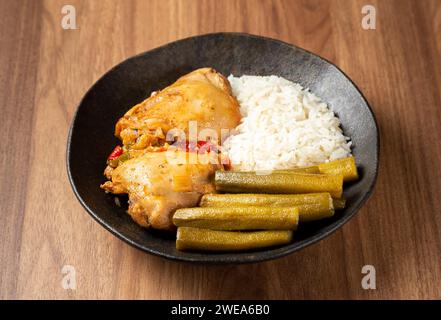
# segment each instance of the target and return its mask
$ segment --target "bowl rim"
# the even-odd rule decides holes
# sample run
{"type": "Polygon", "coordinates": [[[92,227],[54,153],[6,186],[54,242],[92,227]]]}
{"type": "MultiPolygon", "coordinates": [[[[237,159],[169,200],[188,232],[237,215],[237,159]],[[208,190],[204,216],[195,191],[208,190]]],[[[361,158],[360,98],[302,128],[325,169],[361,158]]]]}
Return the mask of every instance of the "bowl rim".
{"type": "Polygon", "coordinates": [[[144,252],[169,259],[175,261],[205,264],[240,264],[261,262],[279,258],[289,255],[306,247],[312,245],[329,236],[339,229],[356,215],[372,194],[377,181],[380,158],[380,137],[378,125],[376,117],[366,98],[358,87],[348,75],[332,62],[312,52],[290,43],[280,40],[263,36],[240,32],[214,32],[186,37],[175,41],[169,42],[160,46],[129,57],[121,61],[112,67],[99,77],[90,87],[83,96],[77,106],[72,118],[67,138],[66,157],[66,166],[69,182],[76,197],[88,214],[103,227],[117,237],[132,246],[144,252]],[[162,50],[166,47],[197,38],[208,38],[217,36],[242,37],[252,38],[272,42],[295,49],[324,61],[336,69],[351,83],[366,105],[374,123],[376,138],[376,154],[377,160],[373,180],[368,189],[363,195],[360,201],[352,210],[348,215],[342,217],[331,224],[325,227],[317,234],[299,242],[294,242],[274,249],[268,248],[273,251],[269,255],[267,250],[261,250],[257,251],[250,256],[234,256],[243,252],[235,252],[219,254],[212,254],[198,253],[200,256],[193,256],[193,252],[188,256],[178,256],[145,246],[135,241],[116,230],[94,212],[83,199],[79,193],[72,175],[70,163],[71,153],[71,142],[75,125],[80,108],[85,100],[94,89],[99,82],[103,81],[105,77],[119,67],[123,63],[140,57],[153,52],[162,50]],[[230,254],[230,257],[225,258],[225,254],[230,254]],[[200,255],[204,255],[202,259],[200,255]]]}

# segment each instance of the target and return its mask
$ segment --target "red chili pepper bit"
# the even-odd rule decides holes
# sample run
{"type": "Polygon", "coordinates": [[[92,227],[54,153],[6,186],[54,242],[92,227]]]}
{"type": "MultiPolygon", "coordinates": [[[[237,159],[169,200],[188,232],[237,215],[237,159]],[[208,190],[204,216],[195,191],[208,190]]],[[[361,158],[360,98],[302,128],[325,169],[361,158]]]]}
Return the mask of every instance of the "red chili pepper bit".
{"type": "Polygon", "coordinates": [[[185,148],[182,143],[179,147],[182,150],[188,152],[199,152],[202,148],[206,149],[203,151],[207,152],[211,150],[212,151],[217,151],[217,150],[216,146],[212,144],[208,141],[196,141],[198,142],[192,141],[186,141],[185,144],[185,148]]]}
{"type": "Polygon", "coordinates": [[[186,141],[186,151],[189,152],[197,152],[198,148],[198,142],[197,142],[190,140],[191,141],[186,141]]]}
{"type": "Polygon", "coordinates": [[[205,153],[214,152],[219,153],[220,151],[217,145],[212,143],[209,141],[199,141],[198,144],[198,148],[200,153],[201,151],[205,153]]]}
{"type": "Polygon", "coordinates": [[[198,153],[205,152],[203,153],[207,153],[210,149],[210,143],[207,141],[198,141],[197,144],[197,149],[198,153]]]}
{"type": "Polygon", "coordinates": [[[122,150],[121,146],[117,145],[114,149],[110,154],[111,155],[109,155],[107,160],[109,160],[109,161],[114,159],[118,157],[123,153],[123,148],[122,150]]]}
{"type": "Polygon", "coordinates": [[[210,142],[206,141],[198,141],[197,144],[198,148],[200,148],[204,146],[206,144],[210,142]]]}

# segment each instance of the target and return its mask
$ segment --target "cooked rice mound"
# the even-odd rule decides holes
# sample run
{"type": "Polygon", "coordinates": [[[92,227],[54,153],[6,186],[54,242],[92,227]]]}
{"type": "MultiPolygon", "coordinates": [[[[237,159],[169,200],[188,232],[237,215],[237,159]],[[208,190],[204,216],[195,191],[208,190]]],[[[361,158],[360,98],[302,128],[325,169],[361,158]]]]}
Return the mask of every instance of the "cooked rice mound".
{"type": "Polygon", "coordinates": [[[344,136],[340,127],[340,121],[322,100],[298,84],[277,76],[247,76],[235,77],[230,75],[228,79],[231,84],[234,95],[240,104],[240,110],[243,117],[240,124],[236,129],[236,133],[228,138],[223,145],[223,152],[228,155],[234,170],[272,170],[314,165],[350,156],[351,152],[349,138],[344,136]]]}

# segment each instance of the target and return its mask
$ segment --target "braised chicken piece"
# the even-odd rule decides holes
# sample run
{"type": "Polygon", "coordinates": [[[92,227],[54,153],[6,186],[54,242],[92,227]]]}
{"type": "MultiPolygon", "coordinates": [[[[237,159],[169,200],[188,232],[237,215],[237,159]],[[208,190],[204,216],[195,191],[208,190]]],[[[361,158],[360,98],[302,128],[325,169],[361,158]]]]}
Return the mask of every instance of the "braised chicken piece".
{"type": "Polygon", "coordinates": [[[160,146],[165,143],[166,133],[173,128],[181,129],[188,135],[189,121],[197,121],[198,132],[206,128],[214,129],[220,140],[221,136],[221,129],[233,129],[238,125],[241,117],[238,103],[232,95],[229,82],[223,75],[210,68],[202,68],[183,76],[170,86],[156,93],[131,109],[116,123],[115,135],[122,140],[124,145],[132,149],[143,149],[150,146],[160,146]]]}
{"type": "Polygon", "coordinates": [[[221,139],[221,129],[233,129],[240,123],[240,115],[238,102],[231,94],[231,90],[228,80],[212,68],[202,68],[194,71],[180,78],[172,85],[154,94],[146,100],[130,109],[116,124],[115,134],[123,143],[123,147],[117,147],[109,157],[107,167],[104,173],[109,180],[101,186],[105,191],[116,194],[129,194],[129,207],[128,212],[137,223],[144,227],[167,230],[174,229],[171,218],[176,209],[196,206],[201,196],[205,193],[215,192],[212,178],[214,171],[222,167],[215,151],[204,154],[196,154],[198,161],[194,159],[195,153],[182,150],[174,151],[166,141],[167,131],[177,128],[184,131],[188,139],[189,121],[197,121],[197,132],[207,128],[213,129],[221,139]],[[176,162],[176,157],[182,160],[176,162]]]}
{"type": "Polygon", "coordinates": [[[205,193],[211,193],[215,191],[214,187],[211,181],[215,170],[220,168],[220,165],[210,164],[210,153],[197,155],[207,159],[198,162],[207,162],[207,164],[198,163],[190,164],[188,152],[176,151],[146,153],[138,157],[125,161],[112,171],[112,181],[108,181],[101,185],[103,189],[115,194],[129,193],[129,208],[128,212],[135,221],[142,226],[168,230],[172,228],[172,213],[179,208],[196,206],[201,196],[205,193]]]}

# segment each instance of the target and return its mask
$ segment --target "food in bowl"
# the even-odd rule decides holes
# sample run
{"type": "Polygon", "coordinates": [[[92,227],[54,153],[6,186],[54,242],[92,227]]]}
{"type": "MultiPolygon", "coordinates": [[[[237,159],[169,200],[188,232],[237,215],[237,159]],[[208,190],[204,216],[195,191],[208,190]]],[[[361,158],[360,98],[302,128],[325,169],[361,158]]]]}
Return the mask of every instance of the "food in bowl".
{"type": "Polygon", "coordinates": [[[228,79],[232,85],[233,94],[238,100],[242,117],[240,125],[235,129],[239,132],[225,141],[224,146],[235,170],[271,170],[311,166],[351,156],[351,143],[349,138],[343,135],[339,120],[323,101],[315,95],[298,84],[278,76],[249,76],[245,75],[240,77],[229,76],[228,79]]]}
{"type": "Polygon", "coordinates": [[[173,155],[164,151],[171,151],[167,136],[175,138],[174,132],[185,135],[179,142],[189,134],[192,122],[197,121],[198,130],[210,129],[220,136],[222,129],[231,129],[237,126],[241,117],[237,101],[231,94],[231,89],[227,79],[211,68],[203,68],[192,72],[180,78],[172,85],[154,94],[128,111],[116,124],[115,134],[122,142],[122,147],[117,147],[118,152],[109,156],[105,174],[109,180],[100,186],[106,191],[115,194],[128,194],[129,198],[128,212],[137,223],[144,227],[166,230],[174,230],[171,218],[174,210],[183,207],[196,206],[202,194],[214,191],[214,186],[208,179],[221,165],[202,159],[193,164],[188,164],[189,151],[185,150],[185,145],[173,155]],[[176,161],[170,161],[169,157],[174,157],[176,161]]]}
{"type": "Polygon", "coordinates": [[[339,121],[325,103],[301,86],[283,78],[272,76],[265,77],[247,76],[227,78],[211,68],[201,68],[181,77],[175,83],[151,96],[128,111],[116,124],[115,135],[123,142],[110,154],[104,173],[108,180],[100,186],[108,193],[129,195],[128,212],[136,223],[144,227],[178,232],[176,247],[181,250],[226,251],[249,250],[290,243],[299,223],[317,220],[333,216],[335,211],[344,208],[343,183],[358,179],[355,160],[351,155],[351,141],[342,132],[339,121]]]}

